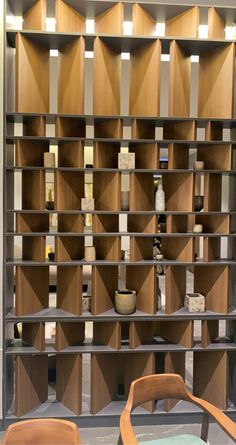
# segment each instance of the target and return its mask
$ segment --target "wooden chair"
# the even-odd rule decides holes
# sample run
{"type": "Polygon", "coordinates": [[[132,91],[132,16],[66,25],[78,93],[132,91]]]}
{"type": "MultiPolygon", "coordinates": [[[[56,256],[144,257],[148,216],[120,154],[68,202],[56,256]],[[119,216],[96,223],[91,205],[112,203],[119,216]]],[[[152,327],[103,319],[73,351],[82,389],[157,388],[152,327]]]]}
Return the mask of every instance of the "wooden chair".
{"type": "Polygon", "coordinates": [[[131,385],[127,402],[120,419],[120,440],[123,445],[138,445],[131,422],[131,412],[138,406],[148,401],[153,400],[173,399],[182,400],[193,403],[199,407],[204,411],[201,435],[201,439],[195,436],[189,435],[181,435],[168,438],[148,441],[139,443],[149,445],[198,445],[206,443],[208,436],[209,419],[211,416],[225,432],[232,439],[236,442],[236,426],[226,415],[213,405],[202,399],[196,397],[188,392],[181,376],[176,374],[158,374],[144,377],[133,381],[131,385]]]}
{"type": "Polygon", "coordinates": [[[1,444],[4,445],[81,445],[78,427],[73,422],[57,419],[50,419],[46,418],[44,419],[37,419],[22,421],[12,424],[8,427],[3,437],[1,444]]]}

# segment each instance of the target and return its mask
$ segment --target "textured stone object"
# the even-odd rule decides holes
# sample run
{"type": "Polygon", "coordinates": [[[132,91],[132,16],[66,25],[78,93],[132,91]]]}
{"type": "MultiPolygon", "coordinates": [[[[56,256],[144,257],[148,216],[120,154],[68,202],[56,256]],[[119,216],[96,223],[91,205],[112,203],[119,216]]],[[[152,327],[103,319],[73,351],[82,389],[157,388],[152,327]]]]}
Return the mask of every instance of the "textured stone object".
{"type": "Polygon", "coordinates": [[[185,309],[189,312],[193,313],[200,312],[204,312],[205,310],[205,298],[202,294],[198,293],[187,293],[185,297],[185,309]]]}
{"type": "Polygon", "coordinates": [[[118,168],[121,169],[128,169],[128,170],[136,168],[135,167],[135,153],[119,153],[118,156],[118,168]]]}
{"type": "Polygon", "coordinates": [[[93,211],[94,209],[94,198],[82,198],[81,201],[81,210],[84,211],[93,211]]]}

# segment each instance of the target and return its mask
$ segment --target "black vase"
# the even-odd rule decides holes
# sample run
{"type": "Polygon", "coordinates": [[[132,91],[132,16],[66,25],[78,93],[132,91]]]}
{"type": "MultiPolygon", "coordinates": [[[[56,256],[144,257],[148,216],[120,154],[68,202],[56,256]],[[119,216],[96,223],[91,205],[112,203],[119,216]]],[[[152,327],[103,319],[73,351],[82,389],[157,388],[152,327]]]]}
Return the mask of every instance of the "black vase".
{"type": "Polygon", "coordinates": [[[204,201],[204,197],[199,195],[194,197],[194,210],[198,212],[200,212],[203,208],[204,201]]]}

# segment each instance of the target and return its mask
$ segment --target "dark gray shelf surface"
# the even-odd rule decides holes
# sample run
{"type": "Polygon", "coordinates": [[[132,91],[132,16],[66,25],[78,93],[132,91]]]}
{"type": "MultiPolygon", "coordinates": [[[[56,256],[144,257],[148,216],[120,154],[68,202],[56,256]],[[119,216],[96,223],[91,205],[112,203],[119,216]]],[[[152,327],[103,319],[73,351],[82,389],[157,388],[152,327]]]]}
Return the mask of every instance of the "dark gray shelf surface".
{"type": "Polygon", "coordinates": [[[203,212],[204,211],[198,212],[176,211],[172,211],[158,212],[153,210],[151,211],[120,211],[96,210],[92,211],[70,210],[49,210],[51,211],[45,210],[36,210],[14,209],[6,209],[6,212],[9,213],[40,214],[50,213],[63,214],[98,214],[105,215],[116,214],[139,215],[186,215],[190,214],[201,215],[220,215],[224,216],[231,215],[236,215],[236,210],[232,210],[228,212],[221,211],[203,212]]]}
{"type": "Polygon", "coordinates": [[[10,267],[15,266],[36,266],[45,266],[45,267],[58,265],[70,267],[70,266],[83,265],[105,266],[122,265],[139,266],[166,265],[166,266],[170,265],[179,266],[177,265],[196,266],[213,266],[220,265],[225,266],[229,265],[236,266],[236,260],[228,259],[221,259],[207,262],[202,260],[198,260],[194,262],[186,261],[170,260],[164,259],[160,261],[156,260],[150,260],[128,261],[116,261],[98,260],[91,262],[86,261],[82,259],[80,260],[71,260],[67,261],[53,262],[46,260],[43,262],[37,261],[33,261],[18,259],[6,261],[6,266],[10,267]]]}
{"type": "Polygon", "coordinates": [[[126,236],[131,237],[140,237],[151,238],[155,237],[162,238],[175,238],[182,237],[180,238],[205,237],[211,237],[218,238],[225,237],[227,238],[236,237],[236,233],[227,234],[211,233],[196,233],[192,232],[184,233],[150,233],[128,232],[110,232],[96,233],[90,232],[86,233],[86,232],[82,233],[64,232],[28,232],[16,233],[8,232],[4,234],[8,237],[13,237],[22,236],[26,237],[43,236],[72,237],[70,236],[77,237],[84,237],[88,236],[97,237],[122,237],[126,236]]]}

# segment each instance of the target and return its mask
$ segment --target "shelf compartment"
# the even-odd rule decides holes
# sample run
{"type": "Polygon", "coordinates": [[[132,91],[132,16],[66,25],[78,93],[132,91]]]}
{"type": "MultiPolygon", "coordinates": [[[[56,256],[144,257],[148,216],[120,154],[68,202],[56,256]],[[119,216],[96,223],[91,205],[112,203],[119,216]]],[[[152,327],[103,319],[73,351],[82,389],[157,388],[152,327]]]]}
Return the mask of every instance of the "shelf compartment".
{"type": "Polygon", "coordinates": [[[44,262],[45,260],[46,237],[42,236],[38,236],[24,237],[23,235],[22,240],[22,260],[31,261],[37,261],[44,262]]]}
{"type": "Polygon", "coordinates": [[[222,186],[222,175],[217,173],[205,173],[204,178],[204,210],[205,212],[214,211],[221,211],[222,186]]]}
{"type": "Polygon", "coordinates": [[[216,260],[220,259],[221,253],[221,239],[218,237],[204,237],[203,244],[203,261],[207,262],[216,260]]]}
{"type": "Polygon", "coordinates": [[[84,172],[77,172],[57,171],[55,175],[55,210],[81,210],[81,198],[84,197],[84,172]]]}
{"type": "Polygon", "coordinates": [[[132,119],[131,122],[131,138],[134,139],[155,139],[155,122],[153,121],[138,119],[132,119]]]}
{"type": "Polygon", "coordinates": [[[118,266],[94,266],[92,269],[92,315],[98,315],[109,310],[114,308],[115,304],[115,292],[118,288],[118,266]]]}
{"type": "Polygon", "coordinates": [[[174,173],[170,175],[168,174],[163,174],[162,178],[163,182],[163,188],[165,193],[166,205],[166,211],[172,211],[193,212],[193,173],[174,173]],[[184,195],[185,199],[182,199],[184,195]]]}
{"type": "Polygon", "coordinates": [[[95,233],[106,233],[104,232],[110,233],[114,232],[118,233],[119,231],[119,215],[115,214],[108,215],[104,215],[94,214],[93,217],[92,221],[93,231],[95,233]]]}
{"type": "Polygon", "coordinates": [[[56,357],[56,400],[60,402],[78,416],[81,414],[82,408],[82,356],[79,354],[75,354],[65,355],[61,354],[56,357]]]}
{"type": "Polygon", "coordinates": [[[137,211],[144,210],[149,211],[154,210],[154,183],[152,175],[148,175],[145,173],[133,173],[133,171],[130,175],[130,211],[137,211]]]}
{"type": "Polygon", "coordinates": [[[57,308],[78,316],[82,315],[82,287],[83,283],[82,268],[81,266],[73,266],[57,266],[57,308]]]}
{"type": "Polygon", "coordinates": [[[160,40],[156,40],[144,45],[132,51],[130,55],[130,83],[129,114],[132,116],[160,116],[160,77],[161,55],[161,44],[160,40]]]}
{"type": "Polygon", "coordinates": [[[129,146],[129,152],[134,153],[135,153],[135,168],[138,169],[151,169],[155,170],[159,168],[160,152],[159,144],[151,143],[140,144],[130,143],[129,146]]]}
{"type": "Polygon", "coordinates": [[[22,326],[22,342],[26,342],[27,346],[32,346],[39,351],[44,351],[45,347],[45,324],[41,322],[39,323],[23,323],[22,326]]]}
{"type": "Polygon", "coordinates": [[[105,322],[107,323],[99,322],[94,322],[93,325],[93,344],[98,345],[100,345],[109,346],[109,347],[117,350],[121,348],[121,324],[118,322],[105,322]]]}
{"type": "Polygon", "coordinates": [[[66,44],[63,47],[59,48],[58,59],[59,72],[58,73],[58,113],[81,115],[84,113],[84,87],[85,43],[84,37],[81,36],[66,44]]]}
{"type": "Polygon", "coordinates": [[[58,232],[84,233],[84,219],[83,215],[79,214],[59,214],[58,217],[58,232]]]}
{"type": "Polygon", "coordinates": [[[170,41],[170,66],[169,95],[169,117],[190,117],[190,94],[191,72],[191,57],[189,53],[186,53],[181,46],[175,41],[170,41]]]}
{"type": "MultiPolygon", "coordinates": [[[[136,353],[122,355],[118,353],[114,354],[92,354],[91,363],[91,401],[90,410],[93,415],[97,413],[114,400],[125,399],[127,398],[131,382],[135,379],[147,375],[154,374],[155,370],[154,354],[150,353],[136,353]]],[[[154,408],[154,401],[150,402],[147,402],[142,406],[149,411],[153,412],[154,408]]]]}
{"type": "Polygon", "coordinates": [[[230,233],[230,217],[227,215],[206,215],[196,214],[195,216],[195,220],[196,224],[202,224],[203,226],[203,233],[210,233],[220,235],[226,235],[230,233]]]}
{"type": "Polygon", "coordinates": [[[230,303],[231,305],[230,296],[231,288],[233,285],[233,274],[228,266],[213,266],[205,265],[204,267],[196,266],[194,268],[194,292],[200,293],[205,296],[205,300],[206,310],[219,313],[228,313],[230,309],[230,303]]]}
{"type": "Polygon", "coordinates": [[[102,142],[95,142],[94,147],[94,168],[118,168],[118,155],[120,151],[120,143],[102,142]]]}
{"type": "Polygon", "coordinates": [[[206,351],[202,352],[194,352],[193,369],[193,394],[198,397],[202,398],[220,408],[225,410],[227,408],[228,400],[228,359],[226,351],[206,351]]]}
{"type": "Polygon", "coordinates": [[[130,240],[130,260],[133,261],[152,260],[153,258],[153,238],[145,237],[131,237],[130,240]]]}
{"type": "Polygon", "coordinates": [[[80,33],[84,33],[86,29],[86,17],[81,14],[76,10],[62,0],[56,0],[55,16],[56,20],[56,31],[58,32],[71,33],[76,32],[80,33]]]}
{"type": "Polygon", "coordinates": [[[15,162],[16,166],[24,167],[27,166],[44,166],[44,153],[49,152],[49,144],[48,142],[20,140],[16,140],[16,160],[15,162]]]}
{"type": "Polygon", "coordinates": [[[165,259],[178,261],[185,262],[193,262],[194,260],[194,241],[193,237],[179,237],[175,238],[174,243],[172,238],[171,237],[166,238],[168,237],[162,239],[162,246],[161,250],[163,254],[165,259]]]}
{"type": "Polygon", "coordinates": [[[223,131],[224,123],[221,121],[214,121],[210,120],[206,122],[205,133],[205,137],[206,141],[223,141],[223,131]]]}
{"type": "Polygon", "coordinates": [[[112,48],[100,38],[96,37],[94,41],[94,54],[93,77],[93,115],[106,115],[111,116],[120,114],[120,96],[121,60],[120,53],[116,50],[112,48]]]}
{"type": "Polygon", "coordinates": [[[77,346],[83,344],[85,337],[85,323],[81,322],[57,322],[56,325],[56,331],[55,348],[57,351],[61,351],[66,348],[72,346],[77,346]]]}
{"type": "Polygon", "coordinates": [[[157,232],[157,224],[156,217],[153,215],[134,215],[130,214],[132,215],[128,215],[128,232],[135,233],[133,232],[142,233],[149,233],[153,234],[157,232]]]}
{"type": "Polygon", "coordinates": [[[166,232],[171,234],[174,233],[186,233],[188,230],[189,219],[188,215],[167,215],[166,220],[166,232]]]}
{"type": "Polygon", "coordinates": [[[62,262],[67,261],[78,261],[83,259],[84,257],[84,238],[82,237],[75,237],[71,236],[65,237],[67,236],[60,237],[56,236],[58,237],[55,237],[55,260],[59,262],[62,261],[62,262]]]}
{"type": "Polygon", "coordinates": [[[189,163],[189,146],[186,144],[177,144],[173,143],[168,145],[168,169],[188,169],[189,163]]]}
{"type": "Polygon", "coordinates": [[[100,14],[95,17],[95,25],[96,33],[109,34],[118,35],[122,35],[123,33],[124,8],[124,4],[122,2],[118,2],[118,3],[106,9],[100,14]]]}
{"type": "Polygon", "coordinates": [[[184,303],[186,292],[186,266],[166,266],[166,276],[165,280],[166,292],[166,303],[165,310],[166,314],[171,314],[175,312],[184,307],[184,303]]]}
{"type": "Polygon", "coordinates": [[[131,265],[133,266],[126,265],[126,287],[136,291],[136,309],[145,313],[152,314],[156,314],[156,295],[157,289],[156,270],[155,266],[139,266],[131,265]]]}
{"type": "Polygon", "coordinates": [[[173,16],[166,21],[165,36],[170,37],[193,38],[197,38],[198,36],[199,18],[200,10],[198,6],[193,7],[188,9],[184,11],[177,15],[173,16]]]}
{"type": "Polygon", "coordinates": [[[45,210],[45,171],[40,171],[33,170],[31,171],[26,171],[22,172],[22,209],[27,210],[45,210]]]}
{"type": "Polygon", "coordinates": [[[217,320],[202,320],[201,325],[201,346],[204,348],[208,347],[211,344],[215,342],[219,335],[219,321],[217,320]]]}
{"type": "MultiPolygon", "coordinates": [[[[167,352],[164,356],[164,372],[168,374],[169,373],[179,374],[183,379],[185,381],[186,360],[186,356],[185,352],[167,352]]],[[[178,400],[169,399],[165,399],[167,400],[164,400],[164,408],[166,412],[169,412],[178,402],[178,400]]],[[[157,361],[158,359],[158,354],[157,356],[157,361]]],[[[158,368],[156,372],[158,373],[158,368]]]]}
{"type": "Polygon", "coordinates": [[[41,214],[41,215],[35,213],[29,214],[19,212],[17,213],[16,214],[16,232],[19,233],[43,232],[48,232],[49,230],[49,215],[45,214],[41,214]]]}
{"type": "Polygon", "coordinates": [[[207,170],[215,170],[230,171],[233,166],[233,158],[234,150],[232,149],[232,145],[228,144],[216,145],[210,144],[203,147],[198,146],[197,153],[197,159],[203,161],[204,161],[204,168],[207,170]]]}
{"type": "Polygon", "coordinates": [[[76,142],[71,142],[59,143],[58,146],[58,166],[61,167],[82,168],[84,167],[84,143],[83,141],[80,141],[76,142]]]}
{"type": "Polygon", "coordinates": [[[27,113],[33,112],[36,113],[49,113],[49,48],[34,42],[27,37],[20,33],[17,33],[16,38],[16,74],[15,79],[16,101],[16,112],[27,113]],[[30,90],[30,95],[24,94],[25,92],[30,90]]]}
{"type": "Polygon", "coordinates": [[[23,14],[23,28],[24,30],[45,31],[46,26],[47,4],[46,0],[36,0],[23,14]]]}
{"type": "Polygon", "coordinates": [[[156,26],[156,19],[142,6],[135,2],[132,6],[133,28],[133,35],[136,36],[145,36],[154,35],[156,26]]]}
{"type": "Polygon", "coordinates": [[[117,262],[121,260],[121,241],[120,237],[108,237],[102,236],[104,237],[93,237],[93,244],[95,248],[96,254],[96,258],[98,261],[103,260],[108,261],[112,261],[117,262]]]}
{"type": "Polygon", "coordinates": [[[48,307],[49,297],[49,268],[41,266],[33,267],[28,266],[24,267],[16,266],[16,293],[15,312],[17,316],[28,315],[41,310],[48,307]]]}
{"type": "Polygon", "coordinates": [[[224,39],[225,37],[225,22],[223,18],[220,14],[215,7],[212,7],[208,8],[208,38],[211,39],[224,39]]]}
{"type": "Polygon", "coordinates": [[[223,46],[220,46],[200,54],[199,63],[199,94],[198,111],[199,117],[230,119],[233,117],[233,102],[235,59],[235,47],[234,43],[227,43],[223,46]],[[225,78],[229,79],[225,85],[225,78]]]}
{"type": "Polygon", "coordinates": [[[43,116],[27,116],[23,117],[23,136],[34,136],[45,137],[46,135],[46,118],[43,116]]]}
{"type": "Polygon", "coordinates": [[[86,123],[84,119],[82,118],[78,118],[72,117],[74,118],[62,117],[58,117],[56,118],[55,131],[55,136],[58,138],[74,137],[78,137],[85,138],[86,132],[86,123]]]}
{"type": "Polygon", "coordinates": [[[103,119],[95,120],[94,125],[94,137],[97,138],[107,138],[122,139],[123,131],[123,120],[121,119],[110,119],[106,118],[108,119],[103,119]]]}
{"type": "Polygon", "coordinates": [[[106,172],[93,172],[93,187],[95,203],[95,210],[114,211],[120,211],[120,184],[121,182],[120,173],[106,172]]]}
{"type": "Polygon", "coordinates": [[[166,140],[180,140],[195,141],[196,139],[196,122],[195,120],[189,121],[188,121],[165,122],[163,126],[163,139],[166,140]]]}

